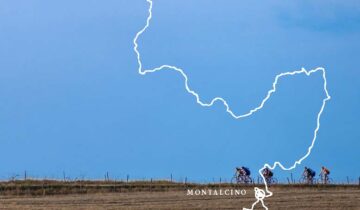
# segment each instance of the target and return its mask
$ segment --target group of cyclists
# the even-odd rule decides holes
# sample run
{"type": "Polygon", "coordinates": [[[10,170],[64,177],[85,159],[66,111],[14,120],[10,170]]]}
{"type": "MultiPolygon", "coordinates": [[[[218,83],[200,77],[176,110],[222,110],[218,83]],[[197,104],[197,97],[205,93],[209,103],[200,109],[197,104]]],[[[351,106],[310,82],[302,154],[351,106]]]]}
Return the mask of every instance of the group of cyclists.
{"type": "MultiPolygon", "coordinates": [[[[323,166],[321,168],[319,180],[316,180],[316,172],[310,168],[305,166],[302,176],[300,180],[300,183],[312,184],[317,181],[320,183],[326,184],[330,183],[331,179],[329,178],[330,170],[323,166]]],[[[244,166],[240,167],[236,167],[236,172],[232,181],[232,182],[248,184],[246,183],[253,183],[253,179],[251,177],[251,172],[249,168],[244,166]]],[[[272,170],[267,167],[265,167],[261,172],[263,176],[264,180],[267,184],[276,184],[278,179],[274,178],[274,174],[272,170]]]]}
{"type": "MultiPolygon", "coordinates": [[[[309,167],[305,167],[304,170],[302,177],[300,180],[300,182],[304,183],[313,184],[316,180],[315,181],[316,172],[310,168],[309,167]]],[[[330,172],[331,171],[327,168],[323,166],[321,168],[320,174],[319,183],[327,184],[331,182],[331,180],[329,176],[330,172]]]]}

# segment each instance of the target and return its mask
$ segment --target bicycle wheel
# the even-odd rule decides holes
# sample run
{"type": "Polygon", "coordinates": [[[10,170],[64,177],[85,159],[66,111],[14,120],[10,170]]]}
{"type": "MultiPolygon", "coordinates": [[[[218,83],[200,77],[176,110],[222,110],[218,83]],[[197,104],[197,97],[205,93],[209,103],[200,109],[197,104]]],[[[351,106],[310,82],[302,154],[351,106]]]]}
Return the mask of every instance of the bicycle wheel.
{"type": "Polygon", "coordinates": [[[306,177],[302,177],[299,179],[299,183],[302,184],[313,184],[314,180],[315,179],[309,179],[306,177]]]}
{"type": "Polygon", "coordinates": [[[231,180],[232,185],[233,184],[237,184],[238,183],[238,179],[237,176],[233,176],[231,180]]]}
{"type": "Polygon", "coordinates": [[[320,184],[324,184],[324,182],[322,178],[323,177],[321,177],[317,179],[317,183],[320,184]]]}
{"type": "Polygon", "coordinates": [[[327,184],[333,184],[333,179],[332,178],[328,178],[327,181],[326,185],[327,184]]]}
{"type": "Polygon", "coordinates": [[[302,184],[306,184],[307,183],[307,179],[305,177],[301,177],[298,182],[298,183],[302,184]]]}
{"type": "Polygon", "coordinates": [[[317,179],[314,177],[309,180],[309,184],[316,184],[317,183],[317,179]]]}
{"type": "Polygon", "coordinates": [[[271,184],[277,184],[278,182],[279,181],[275,178],[272,178],[271,180],[271,184]]]}

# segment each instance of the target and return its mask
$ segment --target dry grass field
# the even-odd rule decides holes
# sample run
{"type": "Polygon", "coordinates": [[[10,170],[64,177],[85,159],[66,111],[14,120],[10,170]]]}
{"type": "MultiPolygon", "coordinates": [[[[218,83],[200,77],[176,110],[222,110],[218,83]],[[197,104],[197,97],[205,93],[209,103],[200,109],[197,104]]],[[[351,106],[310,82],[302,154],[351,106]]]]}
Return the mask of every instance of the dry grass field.
{"type": "MultiPolygon", "coordinates": [[[[16,209],[20,210],[41,209],[74,209],[78,210],[93,209],[190,209],[242,209],[242,207],[250,207],[254,199],[253,186],[236,186],[228,184],[217,184],[209,185],[187,184],[188,185],[166,182],[133,182],[129,183],[111,182],[57,182],[27,181],[25,182],[0,183],[0,209],[16,209]],[[203,196],[199,195],[188,196],[186,189],[226,189],[235,187],[238,189],[245,189],[248,193],[243,196],[203,196]]],[[[289,209],[293,210],[308,209],[347,209],[360,209],[360,187],[355,185],[349,186],[344,185],[338,186],[328,186],[282,185],[278,185],[271,188],[274,193],[273,197],[266,199],[266,203],[270,209],[289,209]]],[[[262,209],[260,205],[255,209],[262,209]]]]}

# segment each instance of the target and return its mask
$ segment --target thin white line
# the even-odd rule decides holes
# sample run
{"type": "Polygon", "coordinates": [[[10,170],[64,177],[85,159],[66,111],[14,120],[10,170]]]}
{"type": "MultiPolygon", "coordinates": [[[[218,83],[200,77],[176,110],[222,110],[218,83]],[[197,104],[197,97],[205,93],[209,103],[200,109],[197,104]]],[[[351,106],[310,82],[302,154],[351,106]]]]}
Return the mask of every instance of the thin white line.
{"type": "MultiPolygon", "coordinates": [[[[163,70],[172,70],[178,72],[182,75],[184,79],[185,87],[186,91],[195,97],[198,104],[204,107],[208,107],[212,106],[215,102],[219,101],[225,106],[226,110],[233,118],[238,119],[247,117],[258,111],[263,108],[263,107],[267,101],[276,90],[276,86],[278,81],[281,77],[289,76],[293,76],[299,74],[304,74],[308,76],[316,72],[321,71],[324,82],[324,86],[323,87],[326,94],[326,98],[324,99],[320,110],[317,116],[317,124],[313,137],[311,144],[308,149],[307,153],[301,158],[295,162],[292,166],[287,168],[283,166],[280,162],[276,161],[272,166],[266,163],[259,171],[260,174],[264,182],[267,196],[264,191],[258,188],[253,189],[257,192],[255,197],[257,200],[252,204],[251,210],[254,208],[257,203],[261,202],[263,207],[266,209],[268,209],[264,203],[263,198],[272,196],[273,194],[268,188],[265,178],[261,172],[266,166],[272,170],[278,166],[284,170],[292,170],[310,155],[312,149],[316,141],[318,131],[320,127],[320,118],[323,111],[325,107],[327,101],[331,98],[328,92],[327,87],[326,73],[325,69],[321,67],[308,71],[303,68],[299,70],[288,72],[281,73],[276,76],[271,89],[268,91],[266,96],[257,107],[254,108],[244,114],[236,115],[230,108],[226,100],[221,97],[216,97],[212,99],[210,103],[201,102],[199,94],[190,88],[188,84],[188,78],[182,69],[175,66],[168,65],[164,65],[152,69],[144,70],[143,69],[141,60],[141,56],[138,50],[138,45],[137,41],[141,34],[143,34],[149,26],[152,16],[152,12],[153,4],[152,0],[146,0],[149,4],[148,15],[145,26],[136,34],[133,40],[134,46],[134,50],[137,56],[137,60],[139,68],[138,69],[139,74],[144,75],[155,72],[163,70]]],[[[250,209],[244,208],[244,210],[248,210],[250,209]]]]}

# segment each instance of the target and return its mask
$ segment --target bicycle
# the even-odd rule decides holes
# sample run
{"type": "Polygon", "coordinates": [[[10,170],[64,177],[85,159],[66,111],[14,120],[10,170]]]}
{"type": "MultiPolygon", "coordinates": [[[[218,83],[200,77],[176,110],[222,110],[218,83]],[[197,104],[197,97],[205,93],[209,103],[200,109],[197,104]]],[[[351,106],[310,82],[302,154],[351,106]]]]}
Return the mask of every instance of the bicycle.
{"type": "Polygon", "coordinates": [[[314,184],[315,181],[316,183],[316,179],[315,178],[310,176],[306,176],[304,173],[300,179],[299,178],[299,183],[304,184],[314,184]]]}
{"type": "MultiPolygon", "coordinates": [[[[276,178],[272,177],[265,177],[265,180],[268,185],[277,184],[278,182],[278,180],[276,178]]],[[[262,181],[263,183],[263,179],[261,179],[262,181]]]]}
{"type": "Polygon", "coordinates": [[[330,175],[326,175],[322,173],[319,174],[318,183],[325,184],[329,184],[333,183],[333,180],[328,176],[330,175]]]}
{"type": "Polygon", "coordinates": [[[236,173],[235,174],[231,180],[231,183],[242,184],[249,184],[253,183],[253,179],[248,175],[243,175],[236,173]]]}

